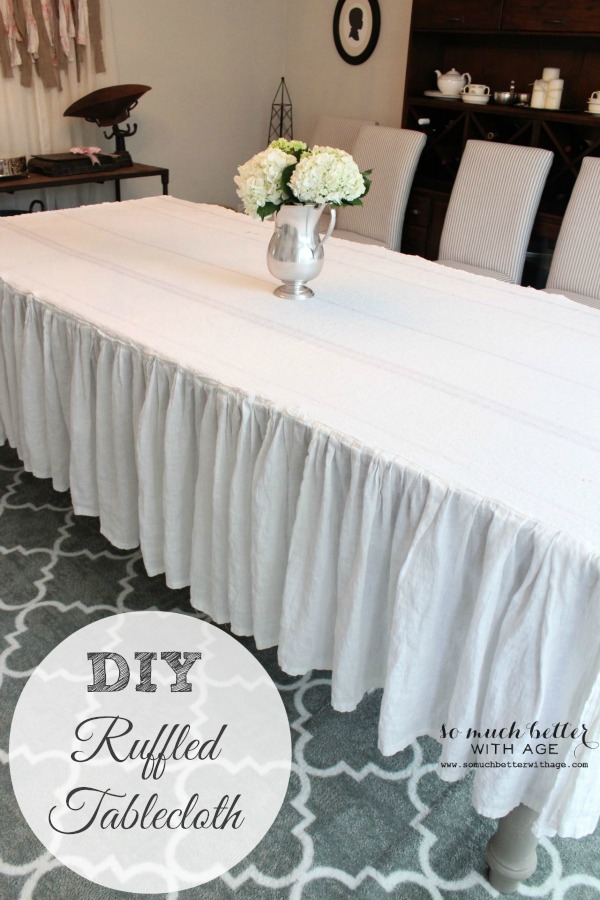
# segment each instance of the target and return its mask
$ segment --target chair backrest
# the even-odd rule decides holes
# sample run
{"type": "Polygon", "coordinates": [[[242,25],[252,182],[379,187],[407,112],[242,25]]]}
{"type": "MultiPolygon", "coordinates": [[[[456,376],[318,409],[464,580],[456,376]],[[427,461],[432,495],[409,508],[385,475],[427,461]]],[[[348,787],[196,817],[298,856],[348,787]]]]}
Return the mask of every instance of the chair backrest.
{"type": "Polygon", "coordinates": [[[446,261],[469,270],[480,271],[504,281],[518,284],[521,279],[529,240],[535,216],[553,158],[553,152],[545,149],[473,140],[466,143],[450,198],[442,232],[438,261],[446,261]]]}
{"type": "Polygon", "coordinates": [[[360,207],[342,207],[337,212],[337,229],[358,234],[378,242],[392,250],[399,250],[405,211],[417,164],[426,141],[425,133],[410,130],[379,126],[362,126],[352,150],[352,155],[360,170],[373,169],[371,188],[360,207]]]}
{"type": "Polygon", "coordinates": [[[584,157],[563,220],[549,270],[546,290],[566,294],[580,301],[595,306],[600,306],[600,158],[584,157]]]}
{"type": "Polygon", "coordinates": [[[356,139],[362,126],[367,125],[376,125],[376,122],[367,120],[350,118],[321,116],[317,121],[309,146],[328,146],[337,148],[351,153],[356,139]]]}

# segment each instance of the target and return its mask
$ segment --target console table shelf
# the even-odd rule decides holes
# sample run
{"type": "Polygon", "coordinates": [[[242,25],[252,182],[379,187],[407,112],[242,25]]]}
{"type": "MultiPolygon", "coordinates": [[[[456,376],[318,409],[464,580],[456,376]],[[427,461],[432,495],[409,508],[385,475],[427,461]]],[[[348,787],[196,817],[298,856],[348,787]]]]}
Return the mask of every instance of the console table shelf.
{"type": "Polygon", "coordinates": [[[129,179],[156,176],[161,178],[163,196],[168,194],[169,174],[169,169],[137,163],[130,166],[109,171],[96,172],[92,169],[89,173],[53,177],[40,174],[32,173],[24,177],[6,178],[0,178],[0,193],[13,193],[23,191],[62,187],[75,185],[114,182],[115,186],[115,198],[118,202],[121,198],[120,181],[129,179]]]}

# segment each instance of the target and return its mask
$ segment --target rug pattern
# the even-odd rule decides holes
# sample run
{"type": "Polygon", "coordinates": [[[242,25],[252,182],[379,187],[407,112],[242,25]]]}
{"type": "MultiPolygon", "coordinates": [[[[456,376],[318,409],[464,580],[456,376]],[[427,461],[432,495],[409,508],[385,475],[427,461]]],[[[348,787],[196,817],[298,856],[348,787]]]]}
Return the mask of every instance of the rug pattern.
{"type": "MultiPolygon", "coordinates": [[[[11,787],[7,753],[12,712],[28,675],[56,644],[91,621],[120,612],[159,609],[194,615],[187,590],[168,590],[162,577],[147,576],[139,553],[114,549],[99,533],[97,520],[73,515],[68,494],[55,493],[49,481],[37,479],[25,472],[15,453],[6,446],[0,449],[0,620],[3,638],[0,648],[0,795],[1,799],[0,900],[114,900],[120,898],[175,900],[322,900],[352,897],[361,900],[478,900],[501,896],[487,883],[484,848],[497,823],[481,818],[470,806],[470,779],[456,784],[444,784],[435,773],[440,748],[433,739],[421,739],[394,757],[382,757],[376,746],[380,693],[368,695],[354,713],[339,714],[331,709],[329,672],[314,672],[300,678],[290,678],[278,668],[276,650],[257,652],[251,640],[241,639],[266,668],[277,685],[289,717],[293,743],[292,773],[286,799],[274,826],[247,858],[219,879],[199,887],[166,895],[137,895],[112,891],[84,880],[53,858],[35,838],[21,815],[11,787]]],[[[536,874],[512,896],[554,900],[600,900],[600,832],[580,840],[543,839],[538,850],[539,865],[536,874]]]]}

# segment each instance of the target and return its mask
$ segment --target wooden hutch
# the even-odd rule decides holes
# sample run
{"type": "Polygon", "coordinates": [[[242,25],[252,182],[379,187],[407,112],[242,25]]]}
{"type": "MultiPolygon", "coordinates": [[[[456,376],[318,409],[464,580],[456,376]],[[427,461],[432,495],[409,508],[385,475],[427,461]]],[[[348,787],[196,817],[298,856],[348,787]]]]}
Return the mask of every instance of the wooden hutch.
{"type": "MultiPolygon", "coordinates": [[[[554,152],[553,163],[534,228],[530,257],[539,259],[552,247],[582,159],[587,154],[600,155],[600,117],[587,113],[587,100],[593,90],[600,90],[600,2],[594,0],[495,0],[414,0],[411,27],[404,108],[404,127],[424,131],[428,137],[407,209],[402,244],[402,252],[413,253],[432,259],[436,259],[447,203],[465,142],[471,138],[543,147],[554,152]],[[491,99],[488,105],[468,105],[458,101],[427,97],[423,92],[437,89],[435,69],[445,72],[454,67],[460,72],[469,72],[474,82],[489,84],[491,91],[507,90],[513,80],[518,92],[531,92],[533,80],[541,78],[544,67],[558,67],[565,82],[560,111],[532,109],[528,106],[500,106],[491,99]]],[[[526,268],[524,282],[542,286],[543,275],[534,265],[526,268]]]]}

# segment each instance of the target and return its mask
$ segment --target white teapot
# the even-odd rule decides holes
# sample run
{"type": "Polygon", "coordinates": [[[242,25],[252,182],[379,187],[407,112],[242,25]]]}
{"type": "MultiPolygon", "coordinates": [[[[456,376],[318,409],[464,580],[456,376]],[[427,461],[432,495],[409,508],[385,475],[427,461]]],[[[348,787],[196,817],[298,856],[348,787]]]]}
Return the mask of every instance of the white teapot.
{"type": "Polygon", "coordinates": [[[461,89],[471,82],[471,77],[469,73],[460,74],[456,69],[453,68],[444,74],[438,70],[434,70],[437,77],[437,83],[439,91],[443,94],[450,95],[459,95],[461,89]]]}

